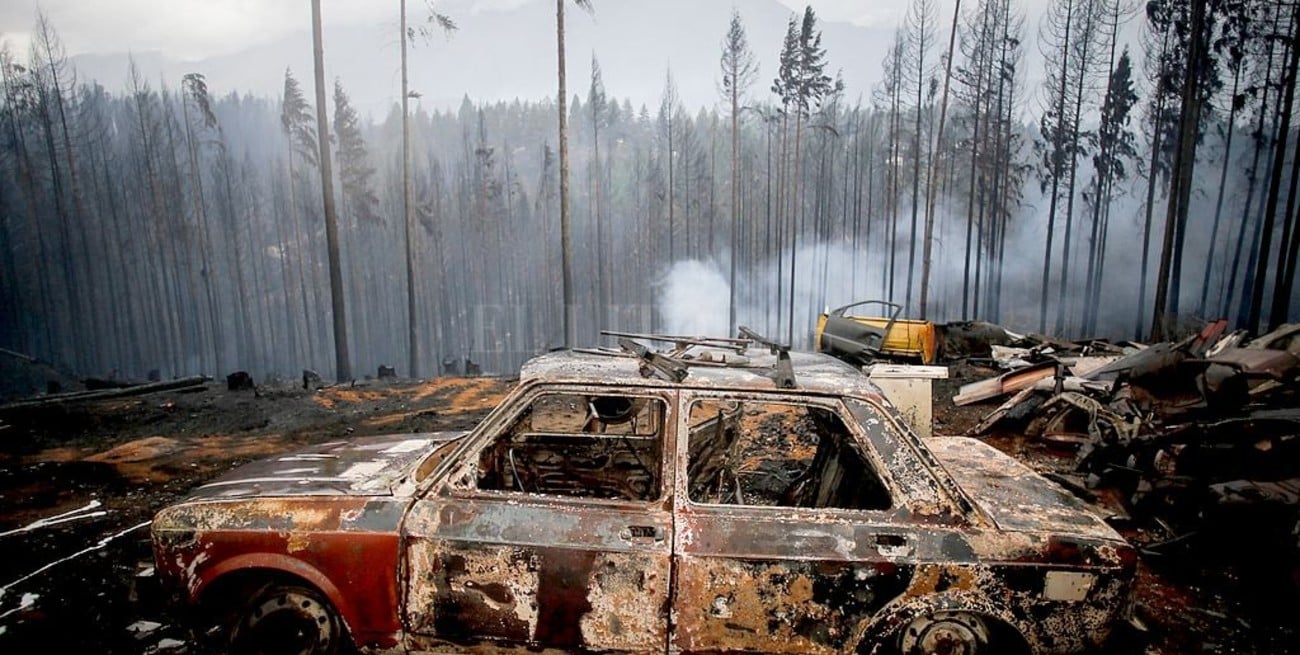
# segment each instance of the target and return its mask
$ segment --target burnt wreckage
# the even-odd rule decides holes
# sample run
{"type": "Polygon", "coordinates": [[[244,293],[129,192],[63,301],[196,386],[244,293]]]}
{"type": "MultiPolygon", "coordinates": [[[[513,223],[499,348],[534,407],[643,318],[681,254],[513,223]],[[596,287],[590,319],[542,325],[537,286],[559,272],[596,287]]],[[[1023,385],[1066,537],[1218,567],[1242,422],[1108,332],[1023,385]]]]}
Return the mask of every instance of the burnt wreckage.
{"type": "Polygon", "coordinates": [[[1287,325],[1247,342],[1243,332],[1226,333],[1227,322],[1219,320],[1181,341],[1152,344],[1046,343],[1024,348],[993,348],[994,360],[1012,370],[1000,376],[966,385],[954,400],[958,404],[1011,396],[970,432],[975,435],[1002,432],[1028,435],[1057,446],[1077,447],[1075,486],[1086,497],[1089,488],[1115,489],[1135,517],[1158,525],[1166,536],[1144,548],[1155,554],[1174,544],[1251,542],[1248,558],[1273,562],[1288,575],[1300,551],[1300,324],[1287,325]]]}
{"type": "Polygon", "coordinates": [[[919,440],[861,372],[825,355],[795,353],[746,331],[741,339],[673,339],[667,352],[649,349],[650,335],[619,335],[621,348],[555,352],[527,362],[516,390],[476,428],[464,434],[420,434],[331,443],[241,468],[158,513],[152,528],[158,572],[175,600],[236,651],[335,652],[345,641],[372,650],[461,651],[524,650],[658,652],[1070,653],[1098,645],[1130,610],[1136,551],[1078,499],[986,444],[964,437],[919,440]]]}

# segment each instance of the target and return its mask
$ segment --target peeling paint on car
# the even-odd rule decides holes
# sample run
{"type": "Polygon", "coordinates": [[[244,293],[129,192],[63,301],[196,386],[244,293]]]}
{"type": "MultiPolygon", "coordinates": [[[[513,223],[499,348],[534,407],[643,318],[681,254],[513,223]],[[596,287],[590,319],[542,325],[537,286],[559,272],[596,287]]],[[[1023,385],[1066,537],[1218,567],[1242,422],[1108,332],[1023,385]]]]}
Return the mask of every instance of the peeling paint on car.
{"type": "MultiPolygon", "coordinates": [[[[404,435],[358,442],[335,442],[239,470],[159,513],[152,527],[159,578],[192,605],[233,572],[277,571],[318,589],[333,604],[357,645],[374,651],[703,652],[738,651],[783,653],[886,652],[907,628],[1015,637],[1039,653],[1074,652],[1099,645],[1129,605],[1136,558],[1133,549],[1079,501],[1015,461],[970,439],[942,438],[924,443],[911,432],[865,376],[828,356],[791,353],[795,389],[778,388],[765,368],[778,358],[759,351],[745,355],[746,368],[696,365],[680,383],[642,376],[636,359],[565,352],[538,357],[523,368],[520,387],[469,434],[404,435]],[[720,434],[742,418],[736,410],[703,428],[691,421],[692,402],[763,402],[817,412],[843,423],[845,446],[879,477],[883,500],[878,506],[745,505],[741,499],[691,497],[691,429],[720,434]],[[546,395],[629,397],[628,408],[656,402],[654,432],[605,433],[608,426],[526,442],[501,441],[507,430],[546,395]],[[517,463],[565,478],[543,490],[513,469],[517,463]],[[598,439],[607,439],[584,460],[563,439],[598,439]],[[631,451],[629,435],[653,446],[631,451]],[[499,458],[480,456],[497,444],[499,458]]],[[[718,447],[712,457],[730,457],[729,449],[718,447]]]]}

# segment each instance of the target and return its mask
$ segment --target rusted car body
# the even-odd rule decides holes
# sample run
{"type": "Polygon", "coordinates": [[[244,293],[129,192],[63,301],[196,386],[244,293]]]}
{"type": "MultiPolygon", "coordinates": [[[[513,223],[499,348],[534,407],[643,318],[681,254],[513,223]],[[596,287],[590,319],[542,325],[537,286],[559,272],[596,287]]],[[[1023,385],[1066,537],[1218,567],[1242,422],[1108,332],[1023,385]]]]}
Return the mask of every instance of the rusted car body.
{"type": "Polygon", "coordinates": [[[871,300],[843,306],[819,315],[814,337],[818,350],[857,365],[869,364],[878,357],[912,360],[925,365],[933,364],[938,359],[941,342],[940,330],[933,322],[901,318],[902,306],[887,301],[871,300]],[[877,306],[884,308],[883,315],[878,316],[847,314],[848,310],[864,306],[877,306]]]}
{"type": "Polygon", "coordinates": [[[862,374],[829,356],[793,353],[794,389],[778,389],[765,366],[778,358],[750,350],[743,368],[695,365],[680,383],[649,375],[636,359],[570,352],[546,354],[523,367],[519,388],[469,433],[411,435],[328,444],[235,471],[158,514],[152,529],[159,575],[179,603],[226,630],[236,649],[277,643],[286,652],[333,652],[342,639],[373,650],[444,652],[535,651],[840,653],[1076,652],[1098,645],[1129,608],[1135,551],[1076,499],[993,448],[967,438],[918,439],[862,374]]]}

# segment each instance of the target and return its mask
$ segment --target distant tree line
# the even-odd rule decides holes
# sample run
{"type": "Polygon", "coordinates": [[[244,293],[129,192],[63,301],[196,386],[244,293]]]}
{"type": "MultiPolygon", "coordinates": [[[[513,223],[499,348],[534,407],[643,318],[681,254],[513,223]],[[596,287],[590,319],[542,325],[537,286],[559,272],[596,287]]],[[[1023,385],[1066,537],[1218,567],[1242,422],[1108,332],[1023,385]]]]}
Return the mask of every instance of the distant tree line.
{"type": "MultiPolygon", "coordinates": [[[[530,355],[567,343],[596,344],[599,329],[664,330],[662,278],[676,261],[712,260],[731,288],[710,301],[727,308],[727,329],[743,324],[807,348],[815,315],[826,306],[870,297],[899,301],[910,315],[940,320],[980,319],[1067,336],[1162,337],[1182,318],[1225,316],[1256,332],[1294,317],[1299,137],[1292,121],[1297,69],[1297,3],[1256,0],[1055,0],[1037,30],[1047,75],[1039,88],[1026,87],[1024,18],[1012,0],[965,0],[945,23],[934,0],[914,0],[882,64],[882,78],[867,96],[848,97],[827,51],[812,9],[791,16],[782,43],[751,44],[739,14],[720,29],[717,108],[684,107],[669,69],[659,103],[637,107],[608,93],[595,55],[583,90],[563,103],[567,137],[569,258],[562,255],[560,160],[554,100],[462,104],[453,112],[396,106],[379,121],[357,115],[342,80],[328,80],[328,129],[321,130],[312,96],[289,70],[279,98],[256,98],[210,88],[198,71],[177,81],[151,79],[132,64],[127,89],[109,90],[76,76],[49,21],[40,15],[29,53],[0,52],[0,344],[91,374],[133,376],[244,371],[294,377],[302,368],[358,376],[392,363],[422,374],[463,370],[468,360],[488,371],[510,372],[530,355]],[[340,304],[332,299],[324,197],[336,204],[340,304]],[[572,268],[573,338],[565,335],[563,267],[572,268]],[[1132,51],[1119,38],[1129,20],[1142,21],[1142,42],[1132,51]],[[777,71],[759,70],[754,48],[781,52],[777,71]],[[332,192],[322,188],[322,155],[329,155],[332,192]],[[335,357],[338,330],[346,335],[345,360],[335,357]]],[[[430,20],[448,31],[455,25],[436,13],[430,20]]],[[[403,27],[408,46],[420,34],[403,27]]]]}

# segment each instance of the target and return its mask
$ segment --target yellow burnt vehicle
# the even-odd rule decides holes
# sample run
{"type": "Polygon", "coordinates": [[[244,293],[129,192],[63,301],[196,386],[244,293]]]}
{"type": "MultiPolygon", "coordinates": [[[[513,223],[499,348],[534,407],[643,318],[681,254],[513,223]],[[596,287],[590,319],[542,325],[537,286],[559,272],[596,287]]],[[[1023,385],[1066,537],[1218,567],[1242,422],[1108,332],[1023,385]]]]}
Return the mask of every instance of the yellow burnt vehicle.
{"type": "Polygon", "coordinates": [[[899,318],[903,308],[898,304],[881,300],[867,300],[843,306],[820,315],[815,337],[819,352],[826,353],[856,365],[864,365],[880,358],[912,360],[925,365],[933,364],[938,355],[938,330],[933,322],[899,318]],[[863,312],[847,313],[852,309],[878,305],[884,309],[875,315],[863,312]]]}

